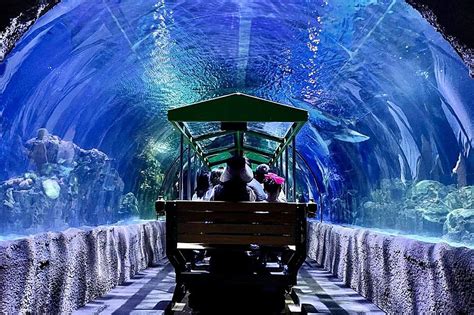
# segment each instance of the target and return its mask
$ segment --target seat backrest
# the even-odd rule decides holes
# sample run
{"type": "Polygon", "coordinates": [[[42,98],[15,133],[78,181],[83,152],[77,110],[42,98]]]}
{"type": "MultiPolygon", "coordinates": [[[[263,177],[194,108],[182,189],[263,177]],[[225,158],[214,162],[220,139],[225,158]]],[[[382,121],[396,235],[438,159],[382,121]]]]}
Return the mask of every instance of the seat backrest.
{"type": "Polygon", "coordinates": [[[303,221],[305,221],[305,205],[296,203],[270,203],[238,202],[172,201],[166,203],[167,227],[167,237],[172,237],[178,243],[190,243],[220,245],[245,245],[252,244],[274,246],[296,245],[301,242],[303,221]]]}

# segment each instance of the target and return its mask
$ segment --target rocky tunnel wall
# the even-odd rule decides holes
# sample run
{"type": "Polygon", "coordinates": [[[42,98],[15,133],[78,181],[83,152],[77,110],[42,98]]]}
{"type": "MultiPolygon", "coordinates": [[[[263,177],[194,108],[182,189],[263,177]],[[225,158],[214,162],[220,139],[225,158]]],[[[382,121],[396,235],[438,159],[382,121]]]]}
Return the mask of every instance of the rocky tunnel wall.
{"type": "Polygon", "coordinates": [[[316,222],[311,222],[308,226],[309,239],[308,248],[308,256],[336,276],[342,279],[344,283],[372,301],[383,310],[389,313],[408,314],[468,314],[473,312],[474,297],[472,289],[474,285],[474,250],[464,247],[453,247],[444,243],[433,244],[401,237],[384,234],[362,229],[351,228],[316,222]]]}
{"type": "Polygon", "coordinates": [[[164,222],[156,221],[124,226],[103,226],[88,230],[72,229],[57,233],[49,232],[35,235],[21,240],[0,242],[0,313],[12,314],[21,313],[41,313],[45,314],[62,313],[69,313],[90,301],[104,294],[117,285],[125,282],[145,268],[158,263],[165,255],[165,227],[164,222]]]}

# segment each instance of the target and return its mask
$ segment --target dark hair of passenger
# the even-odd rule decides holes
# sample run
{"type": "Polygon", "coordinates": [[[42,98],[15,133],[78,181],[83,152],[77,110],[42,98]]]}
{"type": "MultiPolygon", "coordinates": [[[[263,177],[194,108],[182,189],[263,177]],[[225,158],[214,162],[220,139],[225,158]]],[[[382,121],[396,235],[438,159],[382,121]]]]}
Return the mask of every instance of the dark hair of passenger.
{"type": "Polygon", "coordinates": [[[265,177],[266,173],[267,175],[270,169],[268,165],[264,164],[261,164],[257,166],[255,173],[255,179],[260,183],[264,183],[265,177]]]}
{"type": "Polygon", "coordinates": [[[220,167],[211,171],[210,180],[212,186],[216,186],[216,185],[220,184],[220,179],[224,171],[224,168],[222,167],[220,167]]]}
{"type": "Polygon", "coordinates": [[[276,183],[273,179],[269,178],[266,178],[264,181],[264,188],[267,193],[272,194],[276,194],[281,189],[281,185],[276,183]]]}
{"type": "Polygon", "coordinates": [[[202,198],[211,187],[210,179],[210,175],[208,171],[201,170],[197,172],[196,179],[196,189],[195,189],[197,197],[202,198]]]}

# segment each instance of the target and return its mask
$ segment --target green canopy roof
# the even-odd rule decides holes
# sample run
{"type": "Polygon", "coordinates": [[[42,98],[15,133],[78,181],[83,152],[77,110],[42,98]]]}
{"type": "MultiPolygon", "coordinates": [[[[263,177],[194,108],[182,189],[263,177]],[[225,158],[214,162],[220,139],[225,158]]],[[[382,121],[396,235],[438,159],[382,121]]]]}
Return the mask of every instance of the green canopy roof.
{"type": "Polygon", "coordinates": [[[308,119],[307,111],[278,103],[239,93],[236,93],[173,109],[168,111],[168,120],[178,129],[200,158],[210,167],[223,163],[234,154],[244,155],[254,164],[266,163],[271,164],[275,162],[308,119]]]}
{"type": "Polygon", "coordinates": [[[173,121],[206,122],[216,121],[225,122],[306,122],[308,118],[308,113],[304,110],[251,96],[239,93],[235,93],[186,106],[174,109],[168,111],[168,120],[173,121]]]}

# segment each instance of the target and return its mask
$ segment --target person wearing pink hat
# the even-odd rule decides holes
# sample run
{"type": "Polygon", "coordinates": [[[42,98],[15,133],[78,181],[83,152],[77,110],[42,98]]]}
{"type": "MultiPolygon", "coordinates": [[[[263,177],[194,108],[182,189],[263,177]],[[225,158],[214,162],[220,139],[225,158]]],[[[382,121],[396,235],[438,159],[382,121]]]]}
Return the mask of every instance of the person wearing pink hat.
{"type": "Polygon", "coordinates": [[[273,173],[268,173],[265,175],[264,184],[264,189],[267,194],[267,202],[283,202],[280,196],[282,191],[282,187],[285,182],[285,179],[273,173]]]}

